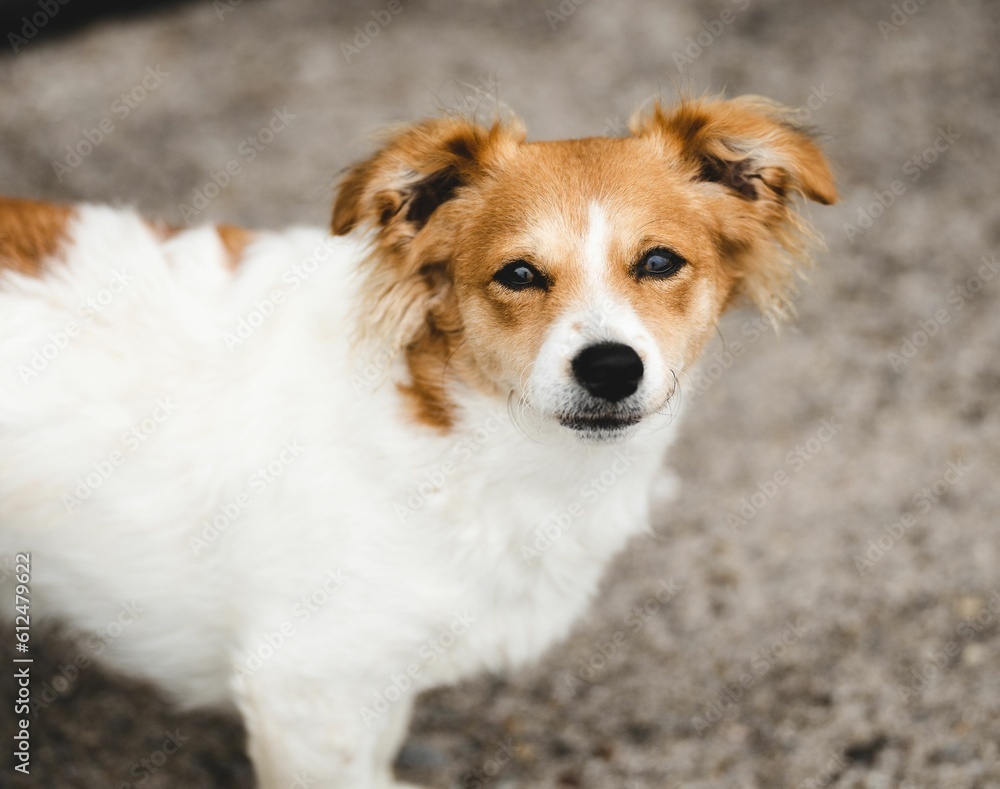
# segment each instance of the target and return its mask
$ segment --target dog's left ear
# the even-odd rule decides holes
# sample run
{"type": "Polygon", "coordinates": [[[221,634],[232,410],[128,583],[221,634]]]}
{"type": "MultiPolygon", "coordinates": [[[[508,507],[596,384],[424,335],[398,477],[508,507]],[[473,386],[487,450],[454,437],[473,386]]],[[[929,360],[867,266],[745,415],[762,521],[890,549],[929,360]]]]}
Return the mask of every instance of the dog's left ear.
{"type": "Polygon", "coordinates": [[[795,264],[805,259],[807,242],[812,238],[811,228],[798,214],[795,195],[827,206],[837,200],[836,186],[828,162],[809,131],[794,122],[794,113],[766,99],[751,96],[732,100],[685,101],[669,110],[658,103],[634,116],[629,126],[635,136],[652,139],[692,182],[705,184],[719,222],[718,233],[723,258],[734,280],[732,296],[745,295],[770,314],[780,314],[789,301],[795,264]]]}

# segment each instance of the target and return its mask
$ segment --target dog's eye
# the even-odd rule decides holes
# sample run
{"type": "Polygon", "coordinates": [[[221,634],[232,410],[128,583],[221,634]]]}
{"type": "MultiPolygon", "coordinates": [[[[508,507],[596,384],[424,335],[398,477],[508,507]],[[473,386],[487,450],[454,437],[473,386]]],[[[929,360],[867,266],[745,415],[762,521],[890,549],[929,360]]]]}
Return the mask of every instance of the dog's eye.
{"type": "Polygon", "coordinates": [[[685,259],[676,253],[666,248],[656,248],[647,252],[639,262],[636,271],[638,277],[668,277],[678,272],[686,263],[685,259]]]}
{"type": "Polygon", "coordinates": [[[508,264],[494,274],[493,280],[510,290],[521,290],[529,288],[535,288],[546,290],[548,286],[548,281],[535,267],[523,260],[517,260],[508,264]]]}

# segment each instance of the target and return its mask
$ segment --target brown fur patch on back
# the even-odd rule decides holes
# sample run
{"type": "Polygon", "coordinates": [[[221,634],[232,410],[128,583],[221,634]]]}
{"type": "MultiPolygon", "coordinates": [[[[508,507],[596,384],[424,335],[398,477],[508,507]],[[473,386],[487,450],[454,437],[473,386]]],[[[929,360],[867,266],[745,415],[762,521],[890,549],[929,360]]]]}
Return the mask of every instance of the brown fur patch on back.
{"type": "Polygon", "coordinates": [[[28,276],[39,276],[45,260],[57,254],[65,238],[66,225],[73,212],[72,207],[25,199],[0,197],[0,270],[9,269],[28,276]]]}
{"type": "Polygon", "coordinates": [[[230,269],[235,269],[239,264],[245,250],[253,239],[253,233],[241,227],[225,224],[216,225],[216,231],[226,250],[228,257],[230,269]]]}
{"type": "Polygon", "coordinates": [[[148,227],[161,241],[167,241],[184,231],[185,229],[173,226],[159,220],[145,220],[148,227]]]}
{"type": "MultiPolygon", "coordinates": [[[[227,258],[227,268],[233,271],[239,264],[246,248],[254,239],[254,234],[242,227],[226,224],[220,224],[213,227],[225,250],[227,258]]],[[[147,223],[155,234],[163,241],[168,241],[176,237],[197,228],[187,228],[174,226],[158,221],[151,221],[147,223]]]]}

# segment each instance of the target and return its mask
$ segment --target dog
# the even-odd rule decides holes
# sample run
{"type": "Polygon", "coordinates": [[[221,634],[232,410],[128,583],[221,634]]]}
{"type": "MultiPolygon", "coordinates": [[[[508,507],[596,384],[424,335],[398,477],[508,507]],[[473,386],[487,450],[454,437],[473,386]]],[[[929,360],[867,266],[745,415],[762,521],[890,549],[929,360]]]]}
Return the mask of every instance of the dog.
{"type": "Polygon", "coordinates": [[[418,692],[481,672],[515,669],[564,637],[585,609],[610,559],[649,523],[649,499],[677,425],[683,381],[726,309],[743,298],[772,316],[784,313],[814,233],[796,209],[802,198],[826,205],[837,199],[834,177],[817,141],[785,108],[758,97],[654,102],[635,113],[627,137],[528,142],[520,120],[440,117],[392,130],[371,157],[345,172],[335,199],[331,229],[297,228],[272,233],[219,225],[177,230],[124,209],[3,199],[0,209],[0,550],[30,563],[30,613],[66,622],[81,638],[81,650],[121,672],[152,680],[180,706],[230,706],[241,714],[260,787],[283,789],[304,778],[326,789],[400,788],[391,769],[418,692]]]}

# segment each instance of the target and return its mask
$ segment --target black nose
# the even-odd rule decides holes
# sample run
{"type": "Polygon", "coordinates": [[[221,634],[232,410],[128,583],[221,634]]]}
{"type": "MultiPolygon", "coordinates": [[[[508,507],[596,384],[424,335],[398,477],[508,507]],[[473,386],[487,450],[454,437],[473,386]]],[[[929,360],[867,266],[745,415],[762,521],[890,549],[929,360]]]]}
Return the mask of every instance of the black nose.
{"type": "Polygon", "coordinates": [[[572,370],[578,382],[593,396],[612,402],[616,402],[630,396],[637,390],[644,371],[642,360],[633,348],[625,344],[609,342],[589,346],[579,353],[572,363],[572,370]]]}

